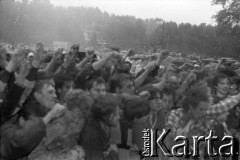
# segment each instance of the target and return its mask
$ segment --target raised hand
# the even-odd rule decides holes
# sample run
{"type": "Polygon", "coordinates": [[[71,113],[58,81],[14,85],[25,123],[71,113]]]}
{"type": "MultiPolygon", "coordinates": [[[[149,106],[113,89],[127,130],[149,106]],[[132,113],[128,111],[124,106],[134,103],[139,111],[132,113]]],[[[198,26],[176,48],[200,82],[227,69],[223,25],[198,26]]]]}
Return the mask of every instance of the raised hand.
{"type": "Polygon", "coordinates": [[[25,49],[21,46],[20,46],[16,49],[16,53],[14,55],[13,53],[12,61],[17,64],[21,64],[19,63],[26,57],[25,53],[25,49]]]}
{"type": "Polygon", "coordinates": [[[16,83],[20,84],[21,86],[23,84],[25,79],[29,72],[30,67],[31,67],[29,63],[25,58],[20,64],[19,66],[20,68],[19,74],[17,75],[16,76],[16,83]]]}
{"type": "Polygon", "coordinates": [[[51,111],[51,113],[52,113],[54,117],[58,117],[63,114],[63,113],[66,108],[66,107],[58,103],[54,105],[51,111]]]}
{"type": "Polygon", "coordinates": [[[66,68],[70,66],[70,64],[77,62],[75,61],[76,59],[76,54],[74,54],[70,52],[68,52],[67,54],[66,52],[65,62],[64,60],[63,67],[66,68]]]}
{"type": "Polygon", "coordinates": [[[86,52],[86,58],[89,59],[93,58],[94,54],[89,54],[89,52],[86,52]]]}
{"type": "Polygon", "coordinates": [[[124,56],[123,55],[123,60],[124,60],[128,57],[134,55],[136,53],[131,49],[130,48],[124,56]]]}
{"type": "Polygon", "coordinates": [[[33,63],[32,61],[32,66],[36,68],[39,68],[40,64],[44,57],[44,55],[46,51],[44,48],[44,45],[42,43],[38,43],[36,47],[34,58],[33,63]]]}
{"type": "Polygon", "coordinates": [[[159,55],[157,61],[156,60],[157,65],[161,65],[159,64],[169,56],[169,52],[167,51],[162,51],[159,55]]]}
{"type": "Polygon", "coordinates": [[[30,67],[31,67],[29,63],[25,58],[20,64],[20,69],[19,74],[20,76],[25,78],[28,74],[30,67]]]}
{"type": "Polygon", "coordinates": [[[65,111],[66,107],[58,103],[54,105],[52,109],[51,109],[43,119],[43,120],[45,123],[46,124],[50,122],[51,120],[60,116],[63,115],[64,111],[65,111]]]}
{"type": "Polygon", "coordinates": [[[8,51],[10,50],[6,47],[3,49],[8,53],[12,54],[13,56],[11,60],[6,67],[6,69],[8,72],[12,72],[16,70],[16,69],[19,65],[20,63],[25,57],[24,49],[20,47],[19,47],[13,51],[8,51]]]}
{"type": "Polygon", "coordinates": [[[63,48],[59,48],[53,55],[53,60],[56,60],[60,58],[63,50],[63,48]]]}

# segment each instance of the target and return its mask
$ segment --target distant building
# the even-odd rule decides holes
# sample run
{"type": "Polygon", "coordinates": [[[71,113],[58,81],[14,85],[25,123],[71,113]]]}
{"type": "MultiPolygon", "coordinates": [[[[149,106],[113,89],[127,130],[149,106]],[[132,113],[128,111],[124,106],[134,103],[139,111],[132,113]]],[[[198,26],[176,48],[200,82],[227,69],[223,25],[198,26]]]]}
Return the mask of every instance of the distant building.
{"type": "Polygon", "coordinates": [[[63,48],[63,49],[68,51],[69,50],[70,50],[72,44],[68,42],[64,42],[54,41],[53,44],[53,49],[56,50],[59,48],[63,48]]]}
{"type": "Polygon", "coordinates": [[[100,40],[102,37],[102,32],[87,30],[86,29],[83,33],[84,35],[84,39],[86,42],[90,41],[90,40],[94,35],[95,33],[95,36],[96,40],[100,40]]]}

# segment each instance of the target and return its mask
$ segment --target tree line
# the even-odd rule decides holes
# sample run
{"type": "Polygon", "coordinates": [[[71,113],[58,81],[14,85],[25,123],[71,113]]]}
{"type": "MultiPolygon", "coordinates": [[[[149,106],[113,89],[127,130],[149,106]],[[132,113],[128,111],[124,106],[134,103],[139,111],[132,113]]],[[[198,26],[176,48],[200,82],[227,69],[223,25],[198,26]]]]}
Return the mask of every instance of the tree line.
{"type": "Polygon", "coordinates": [[[203,23],[199,25],[194,25],[187,23],[178,24],[174,22],[167,22],[160,18],[154,19],[139,19],[132,16],[119,16],[102,11],[98,8],[82,7],[65,7],[53,6],[49,0],[34,0],[30,1],[26,0],[22,0],[22,2],[16,1],[2,0],[0,3],[0,40],[6,42],[15,44],[21,42],[29,45],[34,44],[40,41],[50,46],[54,41],[64,41],[72,43],[79,43],[83,46],[92,46],[96,48],[101,47],[105,43],[125,49],[132,48],[139,51],[148,50],[152,47],[163,49],[167,49],[171,51],[189,54],[194,53],[203,55],[222,56],[232,56],[237,57],[240,52],[240,29],[239,25],[233,25],[226,29],[226,24],[219,22],[217,26],[213,26],[203,23]],[[86,34],[88,38],[86,41],[86,34]]]}

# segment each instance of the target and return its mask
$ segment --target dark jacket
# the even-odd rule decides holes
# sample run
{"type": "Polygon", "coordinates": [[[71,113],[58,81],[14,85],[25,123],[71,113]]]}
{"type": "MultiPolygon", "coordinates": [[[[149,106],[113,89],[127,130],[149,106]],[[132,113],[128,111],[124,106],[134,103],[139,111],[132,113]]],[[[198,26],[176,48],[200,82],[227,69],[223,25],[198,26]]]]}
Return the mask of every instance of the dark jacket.
{"type": "Polygon", "coordinates": [[[30,101],[23,105],[23,107],[26,111],[26,112],[35,117],[43,117],[48,113],[49,109],[46,107],[42,105],[32,96],[30,101]]]}
{"type": "Polygon", "coordinates": [[[9,119],[10,119],[19,102],[21,98],[21,96],[24,90],[24,88],[19,86],[15,84],[14,84],[7,93],[5,98],[1,104],[0,105],[1,121],[0,125],[2,124],[9,119]]]}
{"type": "Polygon", "coordinates": [[[104,160],[108,159],[115,160],[119,158],[115,152],[111,152],[105,159],[103,152],[107,150],[109,146],[109,142],[110,138],[107,134],[102,128],[99,122],[95,122],[91,120],[88,120],[85,124],[80,136],[79,144],[84,148],[86,155],[88,160],[104,160]]]}
{"type": "Polygon", "coordinates": [[[4,123],[1,127],[1,156],[4,159],[8,160],[12,160],[24,157],[28,155],[41,141],[44,136],[45,138],[46,132],[46,126],[44,122],[40,119],[39,118],[31,117],[21,126],[18,123],[11,121],[4,123]]]}

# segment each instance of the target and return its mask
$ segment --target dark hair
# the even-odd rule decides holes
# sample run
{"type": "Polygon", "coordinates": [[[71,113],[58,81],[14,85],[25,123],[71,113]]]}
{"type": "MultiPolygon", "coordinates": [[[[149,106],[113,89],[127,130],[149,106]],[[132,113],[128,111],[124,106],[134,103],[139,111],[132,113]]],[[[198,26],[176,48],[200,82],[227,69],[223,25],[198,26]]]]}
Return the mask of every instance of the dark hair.
{"type": "Polygon", "coordinates": [[[207,71],[199,71],[195,73],[197,81],[202,80],[204,80],[207,76],[207,71]]]}
{"type": "Polygon", "coordinates": [[[219,80],[228,79],[230,83],[230,77],[225,74],[221,73],[219,73],[213,78],[212,83],[213,86],[212,87],[218,86],[216,85],[221,81],[219,80]]]}
{"type": "Polygon", "coordinates": [[[73,81],[72,78],[64,76],[65,77],[59,77],[54,79],[55,83],[55,89],[57,90],[62,88],[66,83],[66,82],[73,81]]]}
{"type": "Polygon", "coordinates": [[[100,77],[95,77],[97,78],[92,78],[86,81],[85,84],[85,88],[86,90],[90,90],[93,86],[96,81],[96,83],[97,85],[102,84],[106,85],[106,83],[104,79],[100,77]]]}
{"type": "Polygon", "coordinates": [[[183,109],[187,112],[190,108],[191,107],[195,108],[200,104],[198,103],[205,102],[209,102],[208,91],[206,87],[198,86],[192,86],[186,93],[181,104],[183,109]]]}
{"type": "Polygon", "coordinates": [[[224,68],[220,68],[218,71],[218,73],[224,74],[230,77],[233,77],[237,75],[235,71],[232,69],[228,67],[224,68]]]}
{"type": "Polygon", "coordinates": [[[157,93],[159,93],[161,98],[162,96],[162,92],[161,92],[157,89],[152,86],[146,86],[148,87],[144,87],[138,90],[140,91],[137,92],[141,93],[139,92],[147,91],[150,95],[149,99],[147,100],[153,100],[157,95],[157,93]]]}
{"type": "Polygon", "coordinates": [[[138,98],[130,100],[126,103],[126,107],[123,113],[124,114],[124,118],[129,122],[133,121],[136,118],[140,118],[149,114],[150,110],[149,106],[149,102],[145,100],[139,99],[141,98],[138,98]]]}
{"type": "Polygon", "coordinates": [[[174,97],[175,95],[175,88],[171,85],[165,85],[162,90],[161,93],[162,91],[162,95],[170,95],[174,97]]]}
{"type": "Polygon", "coordinates": [[[51,86],[55,87],[53,86],[55,85],[48,80],[38,80],[40,81],[36,81],[36,82],[33,89],[29,95],[26,99],[23,104],[23,106],[28,104],[30,102],[35,99],[34,94],[36,92],[40,93],[45,85],[51,86]]]}
{"type": "Polygon", "coordinates": [[[133,81],[134,83],[134,77],[132,75],[123,73],[121,74],[116,74],[111,77],[109,83],[109,90],[111,93],[115,93],[117,88],[121,88],[123,87],[123,83],[124,83],[129,80],[129,81],[133,81]]]}
{"type": "Polygon", "coordinates": [[[49,80],[40,80],[36,82],[34,87],[33,92],[41,92],[43,88],[45,85],[54,86],[49,80]]]}
{"type": "Polygon", "coordinates": [[[91,117],[93,121],[98,122],[102,121],[103,122],[108,125],[111,125],[110,118],[111,115],[115,113],[117,105],[118,106],[119,106],[119,102],[116,96],[114,96],[109,94],[105,96],[99,96],[94,102],[91,108],[91,117]]]}

